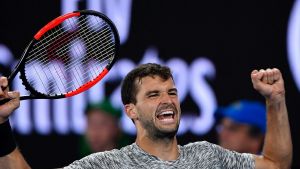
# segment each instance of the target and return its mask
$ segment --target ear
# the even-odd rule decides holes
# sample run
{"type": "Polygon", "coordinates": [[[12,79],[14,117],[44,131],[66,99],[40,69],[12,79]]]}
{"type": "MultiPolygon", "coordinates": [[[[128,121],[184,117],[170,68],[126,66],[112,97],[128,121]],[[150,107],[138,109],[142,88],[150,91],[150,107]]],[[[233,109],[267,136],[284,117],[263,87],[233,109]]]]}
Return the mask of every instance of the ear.
{"type": "Polygon", "coordinates": [[[133,120],[136,119],[137,119],[138,115],[137,117],[137,112],[134,104],[130,103],[131,104],[127,104],[123,107],[125,107],[125,111],[128,117],[133,120]]]}
{"type": "Polygon", "coordinates": [[[248,142],[249,145],[253,151],[252,153],[256,153],[260,152],[263,144],[264,138],[263,136],[259,136],[255,138],[252,138],[251,142],[250,143],[248,142]]]}

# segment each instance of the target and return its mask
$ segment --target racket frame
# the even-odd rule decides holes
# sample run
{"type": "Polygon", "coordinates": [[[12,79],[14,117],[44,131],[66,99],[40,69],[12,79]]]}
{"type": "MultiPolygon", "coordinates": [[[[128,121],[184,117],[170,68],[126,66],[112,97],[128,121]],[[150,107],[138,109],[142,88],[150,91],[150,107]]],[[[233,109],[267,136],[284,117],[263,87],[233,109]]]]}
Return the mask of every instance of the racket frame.
{"type": "Polygon", "coordinates": [[[75,11],[58,17],[51,21],[38,31],[35,35],[33,40],[28,44],[23,53],[19,62],[8,78],[9,85],[13,79],[14,79],[18,72],[20,72],[20,79],[22,80],[22,84],[24,85],[26,90],[30,92],[30,95],[20,96],[20,100],[35,99],[57,99],[69,97],[76,95],[83,92],[87,90],[93,86],[101,80],[109,71],[111,69],[117,58],[119,53],[120,41],[118,32],[116,27],[114,23],[105,15],[99,12],[91,10],[81,10],[75,11]],[[64,94],[56,95],[49,95],[41,93],[34,89],[29,83],[26,78],[25,69],[25,64],[27,55],[30,50],[35,42],[39,40],[44,34],[55,27],[60,24],[67,19],[75,16],[79,16],[82,15],[94,15],[99,17],[105,21],[110,27],[114,35],[115,45],[115,52],[114,50],[115,55],[111,61],[97,77],[83,85],[77,89],[64,94]]]}

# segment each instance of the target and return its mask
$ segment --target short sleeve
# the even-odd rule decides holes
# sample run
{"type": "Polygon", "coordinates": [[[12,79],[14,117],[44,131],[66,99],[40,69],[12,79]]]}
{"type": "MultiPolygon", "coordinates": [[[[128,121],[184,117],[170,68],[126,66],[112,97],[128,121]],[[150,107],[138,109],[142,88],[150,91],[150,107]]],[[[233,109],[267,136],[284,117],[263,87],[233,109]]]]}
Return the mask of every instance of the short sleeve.
{"type": "Polygon", "coordinates": [[[79,160],[74,161],[74,162],[69,165],[65,167],[62,168],[65,169],[98,169],[111,168],[107,164],[106,154],[103,152],[98,152],[100,153],[95,153],[87,156],[79,160]]]}
{"type": "Polygon", "coordinates": [[[233,151],[228,150],[223,148],[220,146],[213,144],[209,143],[212,151],[216,157],[217,157],[221,164],[222,168],[227,169],[254,169],[255,167],[255,162],[254,157],[252,154],[244,153],[240,153],[233,151]]]}

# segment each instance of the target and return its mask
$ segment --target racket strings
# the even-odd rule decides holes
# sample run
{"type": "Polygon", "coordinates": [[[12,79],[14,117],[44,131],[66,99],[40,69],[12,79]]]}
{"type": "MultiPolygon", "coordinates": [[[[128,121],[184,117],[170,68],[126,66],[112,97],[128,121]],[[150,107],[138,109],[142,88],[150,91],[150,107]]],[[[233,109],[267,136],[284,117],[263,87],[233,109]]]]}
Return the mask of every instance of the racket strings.
{"type": "MultiPolygon", "coordinates": [[[[82,25],[86,22],[83,18],[83,20],[80,20],[80,18],[85,17],[87,16],[81,16],[77,18],[81,21],[77,22],[78,21],[74,18],[70,18],[65,21],[68,22],[72,21],[72,23],[70,24],[65,25],[58,28],[53,31],[54,29],[49,30],[44,36],[44,38],[39,40],[36,44],[36,45],[45,44],[45,41],[51,41],[53,38],[53,34],[59,34],[56,36],[60,36],[66,32],[71,30],[75,28],[76,30],[76,25],[82,25]],[[75,27],[73,26],[71,25],[75,25],[75,27]],[[48,35],[50,34],[50,36],[46,36],[48,35]],[[67,31],[64,31],[65,30],[67,31]]],[[[33,52],[39,49],[40,48],[37,48],[33,50],[33,52]]]]}
{"type": "MultiPolygon", "coordinates": [[[[79,82],[78,81],[80,81],[81,78],[77,78],[76,73],[78,74],[78,77],[80,73],[78,73],[78,68],[74,67],[76,68],[73,70],[76,70],[71,72],[73,73],[75,78],[77,82],[77,83],[81,83],[79,82]],[[80,80],[78,80],[78,79],[79,79],[80,80]]],[[[91,53],[96,53],[94,52],[88,52],[91,53]]],[[[57,74],[59,74],[58,72],[57,74]]],[[[80,52],[80,51],[79,50],[79,52],[80,52]]],[[[106,53],[107,53],[107,52],[106,51],[106,53]]],[[[103,59],[102,58],[102,60],[103,60],[103,59]]],[[[94,69],[94,71],[95,71],[95,70],[94,69]]],[[[99,70],[98,69],[98,71],[99,71],[99,70]]],[[[85,75],[85,77],[86,77],[86,76],[85,75]]],[[[83,80],[83,82],[84,82],[84,81],[83,80]]],[[[54,84],[53,83],[53,85],[54,85],[54,84]]],[[[67,83],[67,85],[68,85],[68,84],[67,83]]]]}
{"type": "MultiPolygon", "coordinates": [[[[71,38],[75,36],[71,36],[74,34],[74,27],[70,28],[67,28],[67,26],[59,26],[61,27],[57,27],[50,30],[43,35],[43,38],[36,42],[34,45],[35,49],[34,47],[31,52],[31,55],[28,56],[28,60],[30,58],[34,59],[38,58],[41,54],[43,54],[44,50],[50,48],[50,45],[52,45],[50,50],[58,48],[55,46],[62,45],[64,41],[69,40],[68,38],[70,37],[71,38]],[[56,40],[56,43],[54,44],[48,42],[54,41],[56,40]],[[60,37],[59,41],[57,41],[56,37],[60,37]]],[[[74,20],[73,18],[69,18],[68,21],[70,20],[74,20]]],[[[83,24],[79,22],[78,24],[83,24]]],[[[74,22],[75,24],[75,21],[74,22]]]]}
{"type": "MultiPolygon", "coordinates": [[[[44,57],[41,61],[42,65],[43,64],[46,62],[48,62],[48,58],[46,57],[44,57]]],[[[68,57],[67,56],[65,57],[61,57],[60,60],[64,62],[66,62],[68,57]]],[[[65,51],[69,49],[68,48],[73,46],[76,44],[74,43],[68,47],[65,47],[64,51],[65,49],[65,51]]],[[[93,40],[99,37],[100,36],[102,36],[102,34],[98,34],[97,36],[99,36],[92,39],[90,40],[93,40]]],[[[63,53],[61,52],[65,52],[62,50],[58,53],[59,55],[63,53]]],[[[33,62],[31,62],[27,65],[34,64],[34,62],[33,62]]],[[[110,42],[110,44],[114,44],[114,42],[110,42]]],[[[89,46],[87,46],[85,47],[89,48],[89,46]]],[[[44,66],[48,66],[47,64],[44,66]]],[[[105,45],[103,48],[106,47],[105,45]]],[[[107,39],[107,37],[104,38],[107,39]]],[[[99,40],[104,40],[102,39],[101,39],[99,40]]],[[[83,39],[85,40],[84,37],[83,39]]],[[[92,43],[91,45],[93,45],[92,43]]],[[[103,50],[102,48],[101,50],[103,50]]],[[[87,39],[88,41],[88,38],[87,39]]]]}
{"type": "MultiPolygon", "coordinates": [[[[57,45],[55,47],[50,50],[46,50],[47,48],[45,47],[43,48],[45,52],[41,53],[37,55],[36,56],[34,52],[33,54],[34,58],[30,58],[29,62],[31,60],[36,60],[37,57],[41,57],[42,54],[47,53],[44,55],[55,54],[54,52],[56,52],[57,56],[59,54],[63,54],[67,52],[69,51],[67,51],[61,50],[57,51],[57,47],[59,47],[59,42],[55,44],[57,45]]],[[[97,36],[94,36],[93,40],[99,37],[104,36],[103,34],[104,34],[110,31],[109,29],[105,29],[105,30],[100,33],[102,34],[97,34],[97,36]]],[[[64,49],[67,50],[75,45],[75,43],[71,44],[73,45],[65,45],[67,46],[66,48],[60,47],[60,49],[64,49]]],[[[77,39],[78,37],[79,36],[74,37],[73,35],[70,39],[65,39],[68,40],[71,42],[73,39],[73,41],[77,39]]],[[[85,40],[89,41],[88,37],[89,39],[93,35],[91,34],[84,34],[87,35],[87,39],[81,38],[84,40],[85,40]]],[[[48,57],[44,57],[41,61],[45,61],[46,60],[47,62],[48,57]]],[[[65,61],[67,60],[64,60],[64,57],[60,57],[59,59],[65,61]]]]}
{"type": "MultiPolygon", "coordinates": [[[[78,71],[75,66],[76,73],[77,71],[77,76],[73,71],[71,73],[73,74],[77,81],[79,83],[77,77],[81,75],[83,75],[85,77],[88,77],[86,76],[89,72],[84,73],[82,74],[83,73],[78,73],[78,71]]],[[[99,60],[100,66],[102,62],[103,64],[103,61],[107,60],[111,60],[112,59],[111,56],[113,53],[110,53],[112,54],[106,56],[99,60]]],[[[98,76],[100,72],[98,68],[96,66],[96,71],[89,71],[91,72],[95,72],[93,78],[97,77],[98,76]]],[[[73,84],[73,82],[71,81],[67,83],[63,82],[62,81],[61,79],[62,84],[64,84],[68,86],[69,84],[73,84]]],[[[55,68],[56,74],[59,76],[57,77],[61,77],[60,74],[62,73],[57,72],[57,68],[55,68]]],[[[104,52],[105,55],[110,52],[114,50],[115,49],[111,49],[111,50],[106,52],[105,54],[104,52]]],[[[90,81],[90,79],[86,78],[85,78],[85,82],[90,81]]],[[[87,60],[83,62],[83,64],[88,62],[90,60],[87,60]]],[[[49,86],[49,88],[56,87],[54,86],[49,86]]],[[[67,79],[65,75],[63,73],[63,77],[64,75],[65,79],[67,79]]],[[[60,69],[62,69],[59,66],[57,67],[60,69]]],[[[81,86],[81,84],[79,84],[77,85],[81,86]]],[[[63,72],[62,70],[59,72],[63,72]]],[[[55,65],[52,66],[55,67],[55,65]]],[[[103,70],[102,68],[101,72],[103,70]]],[[[49,70],[50,72],[52,71],[50,70],[49,70]]],[[[48,78],[47,78],[48,80],[50,79],[48,78]]],[[[90,68],[93,69],[95,68],[90,68]]],[[[95,53],[94,51],[93,53],[95,53]]],[[[68,91],[70,91],[69,89],[68,91]]]]}
{"type": "MultiPolygon", "coordinates": [[[[110,47],[115,47],[113,46],[109,46],[109,48],[106,47],[109,45],[114,44],[114,42],[112,41],[105,41],[105,43],[101,43],[106,45],[104,46],[102,45],[101,49],[99,49],[100,51],[106,48],[107,49],[112,48],[110,47]]],[[[97,42],[93,42],[95,43],[88,43],[88,45],[86,45],[86,48],[90,48],[96,46],[97,46],[97,42]]],[[[68,58],[69,57],[62,57],[62,59],[60,59],[61,61],[66,62],[68,58]]],[[[68,50],[68,48],[64,48],[64,50],[60,51],[62,52],[57,54],[63,54],[64,51],[68,50]]],[[[76,46],[76,44],[72,44],[72,45],[69,46],[72,47],[76,46]]],[[[95,37],[94,39],[90,39],[92,40],[96,40],[95,37]]],[[[77,52],[79,53],[83,52],[81,51],[77,52]]],[[[48,66],[49,63],[45,65],[46,66],[48,66]]],[[[75,50],[78,49],[80,48],[75,48],[75,50]]],[[[90,53],[86,53],[87,55],[90,53]]],[[[70,64],[70,66],[74,66],[72,65],[70,64]]],[[[86,59],[85,57],[83,60],[86,59]]],[[[106,39],[108,38],[106,37],[105,37],[106,39]]]]}
{"type": "MultiPolygon", "coordinates": [[[[107,59],[107,58],[111,58],[111,56],[107,53],[112,52],[114,51],[114,47],[113,49],[111,45],[109,48],[106,48],[111,50],[108,51],[107,49],[106,52],[103,54],[108,56],[104,57],[101,57],[101,59],[99,61],[100,64],[104,62],[103,61],[107,59]]],[[[87,52],[87,56],[89,54],[96,54],[97,51],[102,50],[103,46],[102,48],[98,50],[97,48],[99,48],[99,46],[97,46],[96,50],[94,51],[95,50],[91,50],[88,54],[87,52]]],[[[67,71],[74,66],[75,63],[76,65],[76,62],[72,63],[74,64],[68,66],[66,67],[65,68],[66,72],[67,71]]],[[[84,64],[88,62],[89,61],[91,60],[83,59],[82,64],[84,64]]],[[[98,68],[95,74],[97,75],[95,77],[104,69],[102,68],[103,69],[99,71],[99,70],[98,68]]],[[[57,74],[59,74],[58,72],[57,74]]]]}
{"type": "MultiPolygon", "coordinates": [[[[50,62],[48,62],[48,58],[46,57],[45,57],[41,60],[40,61],[42,61],[38,63],[45,64],[45,68],[47,66],[49,66],[50,62]],[[44,63],[48,63],[46,64],[44,63]]],[[[112,44],[114,45],[114,41],[106,41],[105,43],[101,43],[106,45],[104,46],[100,49],[98,50],[100,51],[108,45],[112,44]],[[108,42],[110,43],[107,43],[108,42]]],[[[28,61],[26,61],[31,63],[26,64],[29,66],[39,61],[33,59],[32,59],[31,59],[28,61]]],[[[66,62],[68,58],[68,56],[64,56],[66,57],[60,57],[60,60],[64,62],[66,62]]],[[[74,43],[68,47],[65,47],[65,50],[68,50],[69,47],[72,47],[76,44],[74,43]]],[[[88,44],[91,45],[95,45],[93,44],[98,42],[96,42],[88,44]]],[[[95,40],[97,37],[93,38],[89,40],[95,40]]],[[[87,48],[91,46],[86,46],[87,48]]],[[[114,47],[115,46],[110,46],[110,47],[114,47]]],[[[96,36],[100,36],[102,35],[98,35],[96,36]]],[[[107,39],[107,37],[104,38],[107,39]]],[[[107,49],[109,49],[108,47],[107,49]]],[[[59,52],[58,54],[60,54],[59,52]]],[[[71,64],[70,66],[72,66],[71,64]]]]}
{"type": "MultiPolygon", "coordinates": [[[[77,82],[77,83],[81,83],[77,81],[79,80],[76,80],[78,79],[75,73],[72,74],[74,74],[76,79],[75,79],[77,82]]],[[[78,71],[76,67],[75,68],[74,70],[77,72],[78,75],[78,71]]],[[[58,74],[59,74],[57,70],[54,71],[58,74]]],[[[55,66],[56,65],[52,66],[55,67],[55,66]]],[[[49,71],[51,72],[50,69],[49,71]]],[[[60,77],[59,75],[58,77],[60,77]]],[[[47,79],[49,79],[48,77],[47,79]]],[[[60,81],[62,81],[61,79],[60,81]]],[[[59,68],[60,70],[60,67],[59,68]]],[[[51,86],[50,85],[50,87],[51,87],[51,86]]]]}
{"type": "MultiPolygon", "coordinates": [[[[88,76],[85,76],[90,74],[88,73],[94,73],[93,77],[91,78],[93,79],[97,77],[99,74],[103,69],[103,67],[106,66],[106,64],[103,64],[105,65],[100,67],[102,67],[102,69],[100,72],[97,66],[96,68],[94,65],[95,68],[91,67],[91,70],[95,70],[96,69],[96,71],[87,71],[84,73],[78,73],[77,67],[74,68],[77,74],[77,76],[72,70],[71,72],[74,76],[78,83],[78,87],[83,86],[81,85],[91,80],[88,76]],[[82,80],[78,79],[78,75],[79,77],[81,76],[86,77],[88,78],[85,78],[82,80]],[[81,82],[81,83],[79,82],[80,80],[81,82]]],[[[100,63],[104,63],[102,62],[106,60],[111,60],[111,56],[109,55],[105,57],[104,57],[100,60],[99,61],[100,65],[102,64],[100,63]]],[[[62,83],[64,86],[72,85],[74,83],[71,81],[62,83]]],[[[55,87],[54,83],[52,86],[50,84],[49,88],[55,87]]],[[[85,63],[89,62],[87,61],[83,62],[85,63]]],[[[112,51],[115,49],[110,50],[112,51]]],[[[58,75],[60,74],[58,73],[57,73],[58,75]]],[[[58,77],[60,77],[59,75],[58,77]]],[[[68,91],[70,91],[69,89],[68,91]]]]}
{"type": "MultiPolygon", "coordinates": [[[[42,54],[47,55],[45,54],[50,53],[56,50],[62,43],[59,42],[66,41],[70,41],[70,42],[76,38],[78,36],[71,36],[74,34],[68,34],[69,31],[73,29],[73,30],[76,29],[77,26],[75,24],[75,23],[74,19],[71,18],[66,21],[69,22],[73,19],[72,23],[68,24],[69,26],[60,27],[54,31],[53,30],[50,30],[51,32],[45,34],[48,34],[48,36],[45,35],[45,38],[39,41],[34,45],[35,47],[31,52],[30,50],[31,55],[28,56],[28,59],[31,60],[38,60],[35,58],[41,58],[41,56],[42,54]],[[51,50],[47,50],[47,46],[48,47],[53,44],[53,42],[51,43],[48,42],[54,41],[56,43],[52,46],[51,46],[51,50]],[[55,40],[58,36],[60,39],[61,40],[57,42],[55,40]],[[65,28],[68,27],[72,27],[68,29],[65,28]],[[62,32],[58,34],[57,33],[59,32],[62,32]],[[56,34],[58,35],[54,36],[56,34]],[[74,25],[75,25],[75,26],[71,26],[74,25]],[[42,52],[40,51],[43,50],[42,52]],[[67,38],[66,36],[67,34],[67,38]]],[[[81,32],[88,28],[90,26],[94,26],[97,24],[91,25],[86,25],[85,23],[85,26],[80,26],[80,27],[77,32],[81,32]]],[[[83,21],[81,21],[77,24],[84,24],[83,21]]],[[[106,24],[103,22],[101,22],[102,25],[106,24]]],[[[106,31],[109,29],[106,29],[102,32],[106,31]]],[[[101,30],[104,27],[100,27],[101,30]]]]}
{"type": "MultiPolygon", "coordinates": [[[[64,45],[58,49],[60,50],[57,56],[64,55],[58,59],[67,63],[66,67],[62,67],[58,64],[51,64],[51,61],[47,63],[49,52],[48,50],[45,55],[38,56],[35,54],[31,55],[29,61],[29,65],[34,65],[34,61],[40,64],[41,60],[43,68],[42,67],[43,74],[41,74],[40,69],[35,67],[33,68],[36,73],[38,77],[31,80],[31,83],[39,84],[39,80],[46,93],[55,94],[58,89],[61,93],[68,92],[72,90],[76,89],[75,83],[77,83],[77,88],[97,77],[103,70],[106,66],[111,61],[114,56],[115,46],[114,37],[110,32],[109,27],[102,23],[97,29],[102,31],[95,33],[95,30],[90,30],[82,27],[89,27],[92,29],[93,25],[87,24],[83,26],[79,26],[79,29],[84,29],[79,31],[78,36],[74,37],[67,34],[67,39],[71,38],[70,42],[74,41],[78,38],[84,42],[84,46],[79,45],[75,43],[64,45]],[[73,48],[74,55],[85,55],[78,59],[73,59],[73,61],[68,61],[68,54],[64,53],[71,53],[70,48],[73,48]],[[89,62],[91,62],[88,67],[82,68],[83,65],[88,65],[89,62]],[[42,57],[42,60],[33,59],[33,58],[42,57]],[[73,76],[71,81],[69,75],[73,76]],[[104,36],[107,34],[109,36],[104,36]],[[48,66],[52,65],[52,67],[48,66]]],[[[55,32],[57,33],[56,37],[62,36],[64,33],[60,33],[56,30],[55,32]]],[[[48,44],[44,45],[40,45],[46,50],[48,44]]],[[[34,49],[35,53],[43,49],[34,49]]],[[[55,47],[51,48],[54,52],[55,47]]],[[[95,24],[99,24],[94,22],[95,24]]]]}
{"type": "MultiPolygon", "coordinates": [[[[76,67],[72,70],[75,70],[70,72],[73,76],[77,82],[77,83],[81,83],[79,82],[82,77],[86,77],[88,78],[84,78],[86,79],[80,82],[84,83],[84,81],[90,81],[90,79],[88,75],[91,75],[88,73],[93,73],[93,79],[95,77],[96,77],[98,76],[94,74],[98,73],[99,75],[99,69],[95,66],[94,66],[89,69],[94,69],[93,71],[82,73],[81,74],[79,70],[78,72],[78,67],[76,67]],[[96,72],[94,73],[92,72],[96,72]]],[[[74,85],[72,81],[70,81],[66,83],[61,82],[63,83],[61,84],[65,84],[64,87],[67,88],[71,88],[72,87],[69,85],[74,85]],[[65,87],[68,86],[70,87],[65,87]]],[[[49,88],[53,88],[54,87],[55,89],[55,86],[49,86],[49,88]]],[[[105,57],[109,59],[110,56],[105,57]]],[[[61,73],[56,72],[57,75],[58,73],[58,75],[61,73]]],[[[78,87],[82,85],[78,84],[78,87]]],[[[71,91],[68,89],[67,89],[67,91],[71,91]]],[[[106,58],[101,59],[103,60],[106,58]]],[[[57,70],[57,68],[54,69],[57,70]]]]}

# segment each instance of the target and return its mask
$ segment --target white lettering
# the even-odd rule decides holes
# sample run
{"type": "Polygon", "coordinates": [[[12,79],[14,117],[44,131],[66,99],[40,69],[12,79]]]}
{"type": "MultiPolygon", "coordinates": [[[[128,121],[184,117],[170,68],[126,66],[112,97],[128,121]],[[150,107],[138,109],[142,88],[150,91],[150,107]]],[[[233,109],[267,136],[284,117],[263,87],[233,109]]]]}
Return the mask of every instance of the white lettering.
{"type": "Polygon", "coordinates": [[[78,6],[78,2],[82,0],[61,0],[61,14],[64,14],[75,11],[79,9],[78,6]]]}
{"type": "Polygon", "coordinates": [[[299,47],[300,41],[300,1],[298,0],[296,0],[294,5],[292,9],[291,14],[289,19],[287,35],[287,43],[288,59],[290,66],[291,72],[293,76],[299,91],[300,91],[300,45],[299,47]]]}
{"type": "Polygon", "coordinates": [[[180,89],[178,95],[179,93],[179,98],[181,102],[184,100],[188,92],[188,84],[189,78],[188,74],[189,74],[188,70],[188,66],[186,63],[186,62],[179,58],[172,58],[165,64],[171,68],[174,80],[177,88],[180,89]]]}
{"type": "Polygon", "coordinates": [[[68,134],[70,130],[69,116],[68,111],[69,113],[68,104],[68,100],[66,99],[62,99],[58,100],[53,100],[53,104],[55,105],[53,108],[53,126],[55,131],[60,134],[68,134]]]}
{"type": "Polygon", "coordinates": [[[71,111],[71,127],[73,132],[77,134],[82,134],[84,131],[86,127],[86,119],[84,113],[84,106],[86,105],[85,94],[86,93],[83,93],[76,95],[71,98],[71,103],[70,107],[71,111]]]}
{"type": "Polygon", "coordinates": [[[188,83],[190,88],[190,92],[191,96],[198,106],[201,111],[201,115],[197,118],[195,120],[193,123],[193,127],[190,128],[192,132],[199,135],[200,134],[204,134],[208,132],[210,130],[214,123],[214,119],[213,114],[217,106],[215,95],[213,91],[206,81],[205,78],[211,79],[214,78],[215,74],[215,68],[212,62],[209,60],[205,58],[199,58],[195,60],[194,60],[191,66],[190,71],[190,77],[191,81],[194,81],[192,83],[188,83]]]}
{"type": "MultiPolygon", "coordinates": [[[[132,0],[106,0],[104,13],[106,13],[109,18],[114,22],[118,30],[120,37],[120,43],[123,44],[127,41],[129,33],[131,17],[131,12],[132,0]]],[[[91,0],[93,1],[95,0],[91,0]]]]}
{"type": "Polygon", "coordinates": [[[4,65],[10,65],[13,61],[13,57],[12,53],[8,47],[2,44],[0,44],[0,63],[4,65]]]}
{"type": "MultiPolygon", "coordinates": [[[[107,15],[113,22],[116,26],[118,30],[120,38],[120,43],[123,44],[127,41],[129,33],[131,20],[131,12],[132,0],[86,0],[86,5],[88,10],[89,9],[101,12],[107,15]]],[[[61,0],[61,13],[64,14],[77,10],[79,10],[78,3],[81,0],[61,0]]]]}
{"type": "Polygon", "coordinates": [[[33,114],[33,118],[35,126],[37,133],[44,135],[46,135],[50,133],[52,129],[52,124],[50,120],[50,107],[49,100],[33,100],[34,107],[33,114]]]}

